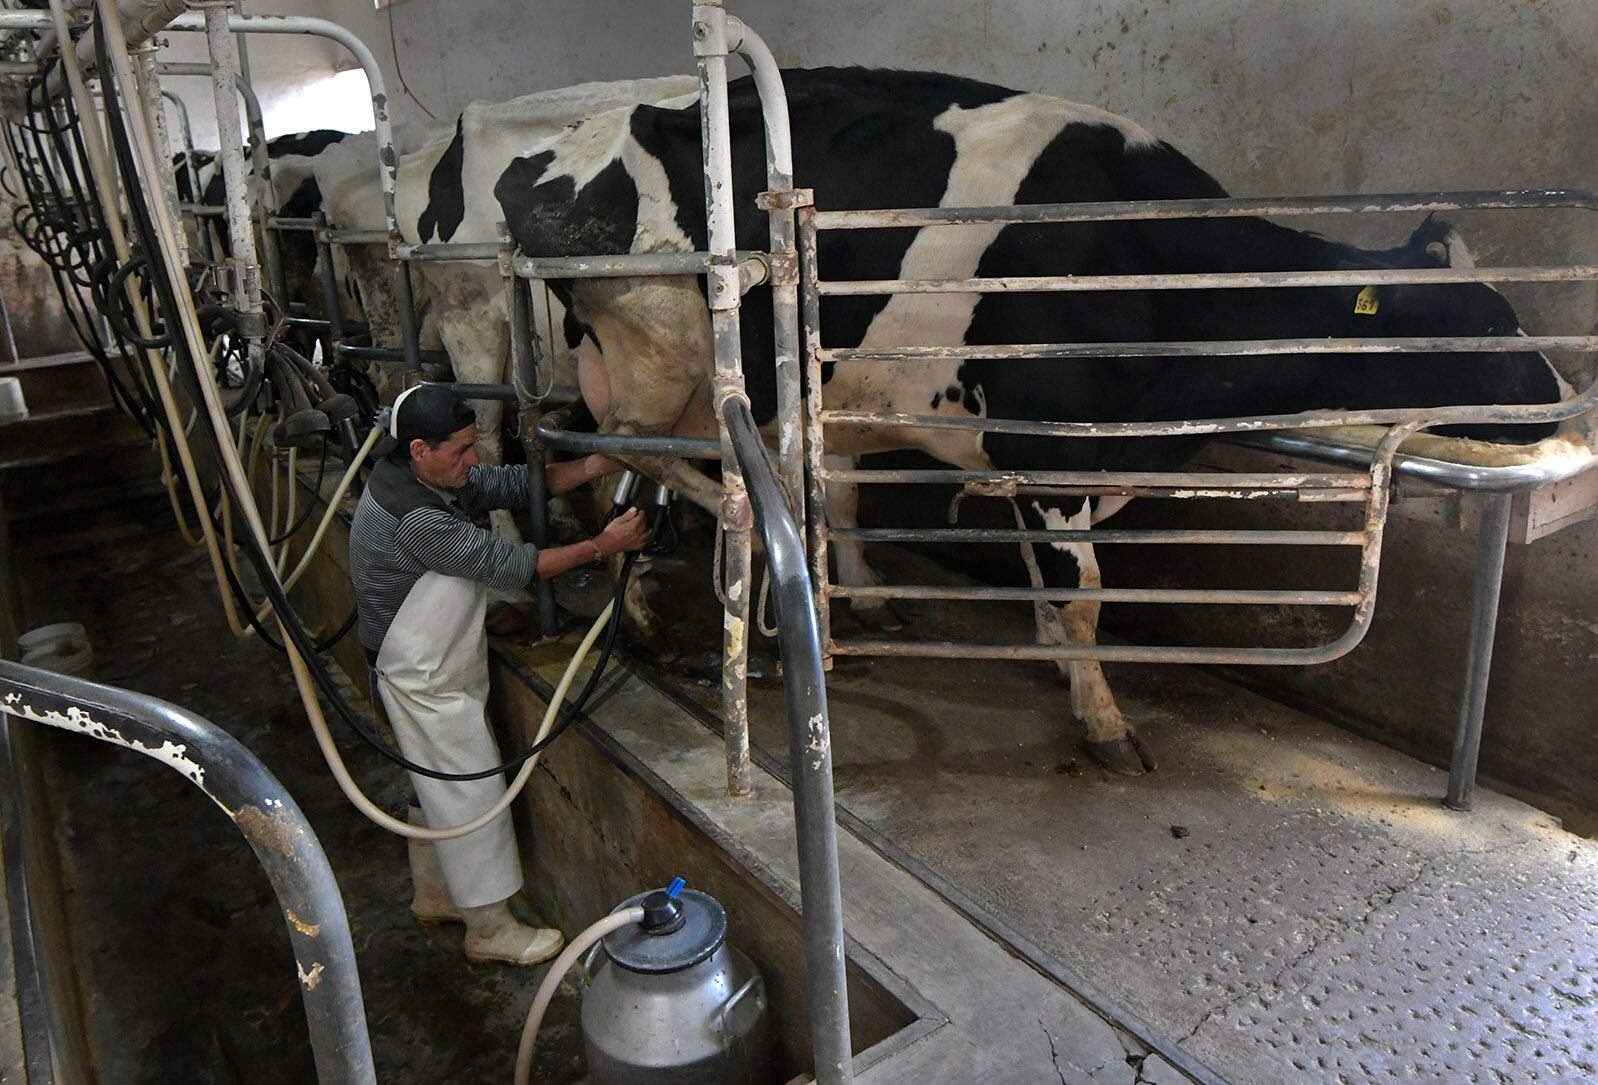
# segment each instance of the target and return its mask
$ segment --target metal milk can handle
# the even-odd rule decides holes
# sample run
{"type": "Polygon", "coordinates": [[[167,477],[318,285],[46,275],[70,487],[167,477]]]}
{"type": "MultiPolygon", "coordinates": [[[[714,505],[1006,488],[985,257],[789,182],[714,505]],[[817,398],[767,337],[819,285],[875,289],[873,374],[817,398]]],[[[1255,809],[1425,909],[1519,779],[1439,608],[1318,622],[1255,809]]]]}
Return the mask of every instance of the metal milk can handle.
{"type": "Polygon", "coordinates": [[[602,949],[603,940],[596,940],[588,952],[583,962],[583,982],[585,987],[592,984],[595,973],[596,958],[602,949]]]}
{"type": "Polygon", "coordinates": [[[714,1020],[718,1030],[723,1051],[730,1051],[729,1034],[727,1020],[736,1004],[743,1000],[759,983],[762,977],[757,973],[752,976],[717,1009],[714,1020]]]}

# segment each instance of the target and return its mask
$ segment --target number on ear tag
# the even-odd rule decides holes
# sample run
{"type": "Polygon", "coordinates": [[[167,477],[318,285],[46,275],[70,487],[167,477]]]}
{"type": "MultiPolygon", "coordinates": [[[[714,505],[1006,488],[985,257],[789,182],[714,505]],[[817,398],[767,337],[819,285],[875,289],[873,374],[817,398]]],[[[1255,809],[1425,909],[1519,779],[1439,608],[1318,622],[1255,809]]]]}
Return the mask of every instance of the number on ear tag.
{"type": "Polygon", "coordinates": [[[1367,286],[1358,294],[1354,307],[1354,313],[1364,315],[1372,315],[1377,313],[1379,305],[1377,289],[1375,286],[1367,286]]]}

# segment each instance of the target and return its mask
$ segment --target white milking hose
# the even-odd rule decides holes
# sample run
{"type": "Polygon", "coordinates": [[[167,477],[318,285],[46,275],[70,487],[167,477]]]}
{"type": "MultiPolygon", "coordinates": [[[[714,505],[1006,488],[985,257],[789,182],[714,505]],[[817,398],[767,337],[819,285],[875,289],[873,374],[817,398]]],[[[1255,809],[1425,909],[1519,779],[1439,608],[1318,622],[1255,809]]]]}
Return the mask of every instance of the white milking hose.
{"type": "MultiPolygon", "coordinates": [[[[312,557],[317,551],[343,499],[354,479],[358,470],[382,435],[381,427],[373,426],[346,470],[328,503],[316,531],[294,570],[283,583],[285,592],[292,588],[308,568],[312,557]]],[[[260,611],[263,617],[269,607],[260,611]]]]}
{"type": "MultiPolygon", "coordinates": [[[[504,794],[492,807],[469,822],[457,826],[436,828],[412,825],[385,812],[364,795],[348,772],[318,705],[318,711],[308,714],[315,736],[330,770],[344,795],[368,819],[391,832],[414,839],[434,841],[458,838],[482,828],[506,810],[529,781],[537,763],[539,754],[528,758],[504,794]]],[[[609,621],[615,604],[613,598],[594,622],[567,666],[550,700],[534,741],[542,741],[553,727],[580,666],[609,621]]],[[[303,693],[306,688],[315,690],[303,660],[290,644],[290,661],[303,693]]],[[[308,703],[317,704],[313,696],[308,703]]]]}
{"type": "Polygon", "coordinates": [[[545,1012],[564,975],[591,945],[609,933],[628,925],[642,922],[645,910],[637,905],[622,911],[611,913],[588,927],[575,938],[556,959],[537,991],[524,1025],[520,1040],[515,1068],[514,1085],[528,1085],[538,1033],[545,1012]]]}

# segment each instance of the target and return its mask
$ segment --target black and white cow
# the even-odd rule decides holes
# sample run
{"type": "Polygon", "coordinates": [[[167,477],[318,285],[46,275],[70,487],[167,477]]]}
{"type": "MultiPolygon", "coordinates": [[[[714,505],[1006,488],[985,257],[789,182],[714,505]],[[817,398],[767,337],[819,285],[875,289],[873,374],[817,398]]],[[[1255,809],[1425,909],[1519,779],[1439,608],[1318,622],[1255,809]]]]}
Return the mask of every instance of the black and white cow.
{"type": "MultiPolygon", "coordinates": [[[[660,103],[692,94],[698,82],[684,76],[588,83],[531,94],[500,103],[473,102],[450,124],[395,131],[400,155],[396,180],[396,210],[402,238],[410,244],[497,242],[500,217],[492,186],[516,157],[587,117],[638,102],[660,103]]],[[[505,289],[496,261],[428,261],[415,264],[415,290],[424,347],[441,346],[448,354],[457,380],[473,383],[499,383],[505,379],[509,342],[505,289]]],[[[385,227],[373,136],[361,135],[324,150],[313,159],[314,182],[330,222],[349,230],[385,227]]],[[[398,301],[394,294],[392,266],[382,246],[353,246],[334,250],[339,282],[349,281],[376,339],[397,342],[398,301]]],[[[575,383],[577,340],[566,337],[560,307],[534,306],[534,316],[560,384],[575,383]]],[[[478,404],[479,447],[487,462],[501,462],[502,405],[489,401],[478,404]]],[[[509,514],[495,513],[495,531],[507,537],[519,537],[509,514]]],[[[641,612],[642,594],[634,589],[629,612],[641,612]]]]}
{"type": "MultiPolygon", "coordinates": [[[[940,74],[845,69],[785,71],[797,178],[825,209],[1222,197],[1223,187],[1185,156],[1138,125],[1100,109],[940,74]]],[[[823,373],[825,407],[877,412],[1049,420],[1166,420],[1293,412],[1315,408],[1551,401],[1561,396],[1557,377],[1541,354],[1431,354],[1068,361],[971,360],[840,364],[823,373]]],[[[1518,318],[1499,294],[1483,285],[1382,286],[1374,314],[1355,313],[1358,287],[1232,291],[1200,290],[1089,294],[948,294],[824,299],[823,326],[831,346],[1514,334],[1518,318]]],[[[1373,254],[1256,218],[837,231],[822,235],[821,272],[829,279],[1285,270],[1445,264],[1465,254],[1452,229],[1431,220],[1402,248],[1373,254]]],[[[510,164],[494,188],[505,219],[523,250],[541,255],[704,249],[706,241],[698,107],[641,106],[597,116],[510,164]]],[[[580,280],[558,285],[564,300],[601,347],[606,387],[592,404],[605,432],[711,434],[711,334],[701,280],[580,280]]],[[[1143,469],[1176,467],[1203,439],[1100,441],[881,427],[838,431],[828,449],[850,456],[908,446],[964,469],[1143,469]]],[[[738,247],[765,247],[765,216],[752,210],[766,179],[759,103],[748,79],[730,89],[738,247]]],[[[1069,663],[1074,711],[1086,722],[1091,751],[1106,767],[1135,775],[1148,766],[1096,663],[1069,663]]],[[[742,315],[748,387],[759,418],[772,418],[775,400],[769,308],[756,293],[742,315]]],[[[1098,603],[1041,606],[1040,642],[1093,641],[1098,603]]],[[[1091,546],[1056,545],[1040,550],[1041,574],[1054,587],[1098,582],[1091,546]]],[[[720,494],[712,481],[680,461],[628,457],[712,509],[720,494]]],[[[1089,524],[1084,500],[1026,500],[1019,513],[1030,527],[1089,524]]],[[[1546,431],[1479,431],[1476,436],[1527,441],[1546,431]]],[[[853,495],[828,495],[834,517],[849,513],[853,495]]]]}

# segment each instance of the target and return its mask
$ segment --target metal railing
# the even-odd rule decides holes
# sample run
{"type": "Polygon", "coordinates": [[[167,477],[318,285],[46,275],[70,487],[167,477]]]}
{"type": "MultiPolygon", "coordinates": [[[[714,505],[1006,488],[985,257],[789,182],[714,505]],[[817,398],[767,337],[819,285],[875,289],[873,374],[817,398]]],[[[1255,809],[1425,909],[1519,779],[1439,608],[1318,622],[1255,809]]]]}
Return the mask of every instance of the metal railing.
{"type": "Polygon", "coordinates": [[[816,260],[819,230],[1238,217],[1254,214],[1499,207],[1598,207],[1591,193],[1544,191],[1288,200],[1222,199],[870,211],[800,210],[800,249],[811,394],[807,418],[813,509],[823,509],[825,482],[958,484],[971,496],[1076,495],[1364,502],[1360,531],[1188,532],[1145,530],[862,529],[830,526],[822,515],[812,517],[812,565],[828,649],[839,654],[925,656],[943,658],[1098,660],[1243,664],[1321,663],[1337,658],[1359,644],[1371,621],[1394,456],[1405,437],[1430,426],[1468,422],[1550,422],[1576,417],[1598,405],[1598,383],[1573,400],[1551,405],[1364,410],[1315,410],[1292,414],[1165,422],[1063,422],[1002,418],[890,414],[823,408],[818,393],[823,365],[846,361],[859,364],[940,359],[1058,359],[1275,355],[1301,353],[1404,353],[1449,350],[1499,352],[1535,350],[1598,351],[1598,336],[1285,339],[1228,342],[1068,343],[833,348],[823,346],[820,315],[822,297],[922,293],[1111,291],[1417,283],[1593,281],[1598,266],[1083,276],[997,276],[941,280],[824,280],[816,260]],[[1222,591],[1208,589],[948,588],[924,585],[857,587],[830,584],[826,557],[830,540],[867,541],[1261,545],[1361,547],[1358,582],[1350,592],[1222,591]],[[832,639],[827,604],[832,598],[1091,601],[1183,604],[1216,603],[1353,607],[1350,623],[1341,635],[1309,648],[939,643],[832,639]],[[1392,427],[1374,450],[1364,453],[1361,474],[1209,474],[1193,472],[892,470],[828,469],[823,462],[828,428],[861,426],[1074,438],[1189,437],[1374,424],[1392,427]]]}
{"type": "Polygon", "coordinates": [[[234,821],[264,868],[282,909],[294,955],[319,1082],[371,1085],[375,1078],[361,990],[346,912],[331,868],[317,838],[297,804],[266,767],[238,741],[208,721],[180,707],[152,697],[0,659],[0,713],[73,732],[147,756],[183,776],[234,821]]]}

